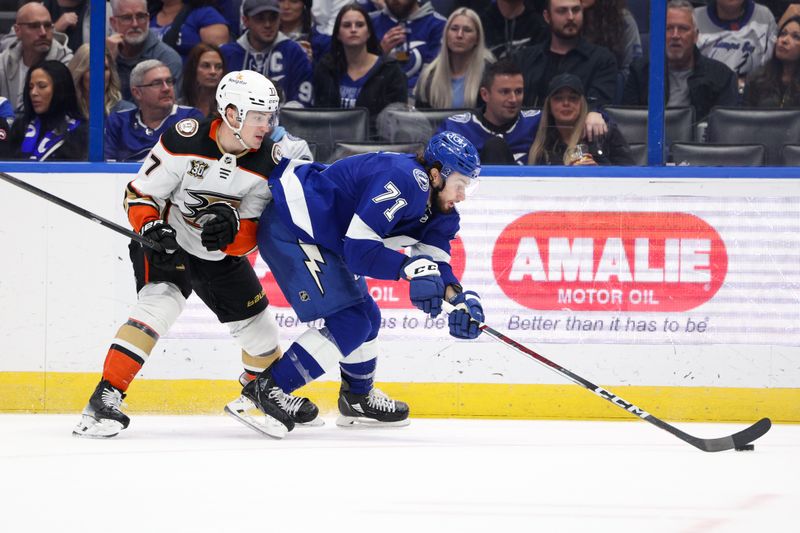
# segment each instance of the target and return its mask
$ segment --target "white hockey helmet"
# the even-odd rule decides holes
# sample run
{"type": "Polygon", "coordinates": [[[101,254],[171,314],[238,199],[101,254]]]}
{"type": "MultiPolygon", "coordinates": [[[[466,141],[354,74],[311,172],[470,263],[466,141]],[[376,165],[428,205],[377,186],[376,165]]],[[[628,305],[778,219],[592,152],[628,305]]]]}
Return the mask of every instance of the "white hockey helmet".
{"type": "Polygon", "coordinates": [[[276,113],[279,105],[279,97],[274,85],[265,77],[261,74],[251,70],[243,70],[241,71],[233,71],[224,76],[218,85],[216,93],[216,100],[219,113],[231,129],[238,132],[248,111],[254,111],[272,113],[276,113]],[[235,128],[228,123],[225,111],[229,105],[235,106],[238,113],[239,127],[235,128]]]}

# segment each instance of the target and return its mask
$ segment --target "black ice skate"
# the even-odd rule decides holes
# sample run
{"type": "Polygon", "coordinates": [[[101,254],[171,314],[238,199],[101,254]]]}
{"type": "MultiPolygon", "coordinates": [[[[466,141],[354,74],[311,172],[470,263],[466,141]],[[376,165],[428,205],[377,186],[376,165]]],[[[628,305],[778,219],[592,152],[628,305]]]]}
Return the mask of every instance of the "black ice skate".
{"type": "Polygon", "coordinates": [[[369,426],[376,427],[396,427],[409,425],[409,407],[405,402],[394,400],[378,389],[374,388],[366,395],[352,394],[346,381],[342,380],[338,405],[340,415],[337,419],[336,424],[341,427],[369,426]]]}
{"type": "Polygon", "coordinates": [[[82,414],[81,422],[73,429],[73,436],[93,438],[107,438],[115,436],[122,430],[128,427],[130,420],[120,409],[122,402],[126,395],[112,385],[106,380],[102,380],[97,386],[82,414]]]}
{"type": "Polygon", "coordinates": [[[297,397],[282,391],[273,381],[269,368],[243,388],[241,397],[225,406],[225,412],[244,424],[261,433],[274,438],[282,438],[298,424],[305,424],[312,423],[318,416],[318,409],[316,405],[306,398],[297,397]],[[258,413],[253,411],[256,407],[264,416],[263,420],[257,419],[258,413]]]}

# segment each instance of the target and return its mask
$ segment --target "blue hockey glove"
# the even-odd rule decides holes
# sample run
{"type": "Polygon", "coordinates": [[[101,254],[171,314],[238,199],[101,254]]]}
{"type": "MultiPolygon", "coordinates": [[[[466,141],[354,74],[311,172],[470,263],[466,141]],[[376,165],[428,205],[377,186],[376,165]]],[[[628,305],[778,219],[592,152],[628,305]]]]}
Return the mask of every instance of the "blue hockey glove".
{"type": "Polygon", "coordinates": [[[148,260],[153,266],[162,270],[175,270],[182,261],[183,257],[179,246],[176,240],[176,234],[174,229],[168,224],[161,220],[152,220],[144,225],[140,231],[140,235],[146,237],[159,244],[163,247],[164,251],[156,251],[148,246],[144,246],[144,252],[148,260]]]}
{"type": "Polygon", "coordinates": [[[415,306],[432,317],[435,317],[441,313],[441,302],[445,293],[444,283],[441,277],[438,266],[430,256],[421,255],[406,259],[400,270],[400,277],[409,281],[410,299],[415,306]]]}
{"type": "Polygon", "coordinates": [[[479,296],[474,291],[466,291],[458,294],[448,301],[455,307],[454,311],[450,313],[448,318],[450,333],[453,337],[464,339],[474,339],[480,335],[482,331],[478,326],[477,322],[484,322],[484,314],[479,296]]]}

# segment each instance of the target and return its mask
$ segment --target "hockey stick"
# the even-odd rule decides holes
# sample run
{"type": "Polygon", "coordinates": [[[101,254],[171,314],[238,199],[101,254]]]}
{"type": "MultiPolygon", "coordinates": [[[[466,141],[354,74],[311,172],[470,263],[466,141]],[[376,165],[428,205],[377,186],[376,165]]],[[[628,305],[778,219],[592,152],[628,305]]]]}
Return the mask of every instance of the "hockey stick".
{"type": "Polygon", "coordinates": [[[0,178],[7,182],[67,209],[81,216],[128,237],[143,245],[147,246],[156,251],[163,251],[163,247],[158,243],[133,231],[67,201],[8,174],[4,172],[0,172],[0,178]]]}
{"type": "MultiPolygon", "coordinates": [[[[733,449],[752,449],[748,444],[764,435],[771,428],[771,422],[769,418],[763,418],[746,429],[729,436],[717,438],[705,439],[692,436],[650,414],[642,409],[609,391],[598,386],[506,336],[482,322],[477,322],[480,329],[494,339],[532,358],[536,361],[615,405],[640,418],[668,432],[703,451],[710,452],[723,451],[733,449]]],[[[442,304],[442,308],[448,313],[452,313],[456,308],[445,300],[442,304]]]]}

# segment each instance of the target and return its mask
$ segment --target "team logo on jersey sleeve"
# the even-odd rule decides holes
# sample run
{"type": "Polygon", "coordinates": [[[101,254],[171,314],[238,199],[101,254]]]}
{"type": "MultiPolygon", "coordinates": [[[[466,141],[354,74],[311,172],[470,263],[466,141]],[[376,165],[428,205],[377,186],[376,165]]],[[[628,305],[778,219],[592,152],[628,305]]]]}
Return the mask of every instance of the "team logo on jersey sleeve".
{"type": "Polygon", "coordinates": [[[278,144],[274,144],[272,148],[272,153],[271,153],[274,164],[278,164],[283,156],[282,151],[279,145],[278,144]]]}
{"type": "Polygon", "coordinates": [[[186,174],[202,180],[204,172],[210,167],[207,163],[199,160],[190,160],[191,167],[186,174]]]}
{"type": "Polygon", "coordinates": [[[429,181],[428,176],[422,169],[415,168],[412,173],[415,179],[423,192],[427,192],[429,188],[429,181]]]}
{"type": "Polygon", "coordinates": [[[192,118],[179,121],[176,125],[176,131],[182,136],[187,137],[191,137],[197,132],[199,128],[199,124],[197,120],[192,118]]]}

